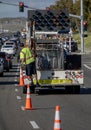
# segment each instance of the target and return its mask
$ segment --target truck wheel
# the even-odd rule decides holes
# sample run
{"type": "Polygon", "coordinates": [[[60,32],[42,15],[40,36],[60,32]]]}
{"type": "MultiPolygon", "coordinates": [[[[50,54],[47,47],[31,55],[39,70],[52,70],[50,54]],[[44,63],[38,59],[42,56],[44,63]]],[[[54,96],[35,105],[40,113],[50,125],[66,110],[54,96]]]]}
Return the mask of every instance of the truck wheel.
{"type": "Polygon", "coordinates": [[[66,93],[71,94],[73,94],[73,86],[67,86],[65,87],[66,93]]]}
{"type": "Polygon", "coordinates": [[[80,85],[76,86],[73,87],[74,91],[75,94],[79,94],[80,92],[80,85]]]}
{"type": "Polygon", "coordinates": [[[77,86],[67,86],[65,87],[66,91],[66,93],[75,94],[79,94],[80,92],[80,85],[75,85],[77,86]]]}

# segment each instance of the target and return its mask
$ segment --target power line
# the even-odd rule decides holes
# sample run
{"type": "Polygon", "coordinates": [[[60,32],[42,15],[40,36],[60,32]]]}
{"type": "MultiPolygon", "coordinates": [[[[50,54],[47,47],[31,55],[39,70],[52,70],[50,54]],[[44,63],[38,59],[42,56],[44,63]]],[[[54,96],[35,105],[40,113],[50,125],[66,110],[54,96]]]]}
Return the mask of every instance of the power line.
{"type": "Polygon", "coordinates": [[[20,5],[16,4],[5,2],[0,1],[1,4],[3,4],[15,6],[19,6],[20,5]]]}
{"type": "MultiPolygon", "coordinates": [[[[0,4],[3,4],[15,6],[19,6],[19,4],[17,4],[6,2],[0,1],[0,4]]],[[[35,10],[39,10],[39,9],[32,7],[29,6],[24,4],[24,8],[26,8],[35,10]]]]}

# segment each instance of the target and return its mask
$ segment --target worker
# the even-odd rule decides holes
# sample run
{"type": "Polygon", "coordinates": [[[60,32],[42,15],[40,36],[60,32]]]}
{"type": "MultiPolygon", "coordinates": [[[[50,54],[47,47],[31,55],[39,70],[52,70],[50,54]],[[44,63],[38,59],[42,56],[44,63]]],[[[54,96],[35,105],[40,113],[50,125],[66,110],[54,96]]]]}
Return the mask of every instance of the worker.
{"type": "MultiPolygon", "coordinates": [[[[31,86],[33,86],[34,85],[33,80],[33,75],[37,75],[36,72],[35,59],[35,57],[33,53],[32,52],[31,45],[29,48],[29,41],[30,40],[26,39],[26,42],[24,46],[20,52],[20,57],[21,67],[24,69],[26,69],[26,75],[27,75],[29,80],[31,80],[31,86]]],[[[37,76],[35,76],[36,80],[36,85],[40,85],[38,83],[37,76]]]]}

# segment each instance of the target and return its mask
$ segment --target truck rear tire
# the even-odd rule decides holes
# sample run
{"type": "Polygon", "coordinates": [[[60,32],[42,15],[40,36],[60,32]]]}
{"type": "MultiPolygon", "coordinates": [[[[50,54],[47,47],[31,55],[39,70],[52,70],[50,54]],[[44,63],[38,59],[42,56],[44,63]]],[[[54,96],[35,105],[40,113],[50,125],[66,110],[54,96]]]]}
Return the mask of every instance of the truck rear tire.
{"type": "Polygon", "coordinates": [[[80,85],[76,85],[78,86],[73,86],[73,90],[75,94],[79,94],[80,92],[80,85]]]}
{"type": "Polygon", "coordinates": [[[73,86],[67,86],[65,87],[66,93],[71,94],[73,93],[73,86]]]}
{"type": "Polygon", "coordinates": [[[75,85],[77,86],[67,86],[65,87],[66,91],[66,93],[73,94],[79,94],[80,92],[80,85],[75,85]]]}

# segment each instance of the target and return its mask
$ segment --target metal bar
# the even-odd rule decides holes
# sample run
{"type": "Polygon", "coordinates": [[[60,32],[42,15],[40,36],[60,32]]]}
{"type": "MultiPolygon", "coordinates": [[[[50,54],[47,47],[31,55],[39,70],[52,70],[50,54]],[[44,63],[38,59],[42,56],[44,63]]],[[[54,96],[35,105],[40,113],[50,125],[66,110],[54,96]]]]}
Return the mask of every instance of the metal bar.
{"type": "Polygon", "coordinates": [[[71,17],[73,17],[81,19],[81,16],[70,14],[68,15],[71,17]]]}
{"type": "Polygon", "coordinates": [[[1,4],[13,5],[14,6],[20,6],[17,4],[9,3],[0,1],[1,4]]]}
{"type": "MultiPolygon", "coordinates": [[[[19,6],[19,4],[17,4],[6,2],[0,1],[1,4],[3,4],[15,6],[19,6]]],[[[30,9],[39,10],[39,9],[25,5],[24,6],[24,7],[30,9]]]]}
{"type": "Polygon", "coordinates": [[[83,15],[84,17],[83,12],[83,0],[81,0],[81,52],[84,53],[84,35],[83,24],[83,20],[84,19],[83,15]]]}

